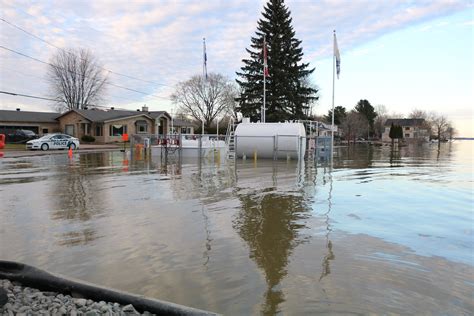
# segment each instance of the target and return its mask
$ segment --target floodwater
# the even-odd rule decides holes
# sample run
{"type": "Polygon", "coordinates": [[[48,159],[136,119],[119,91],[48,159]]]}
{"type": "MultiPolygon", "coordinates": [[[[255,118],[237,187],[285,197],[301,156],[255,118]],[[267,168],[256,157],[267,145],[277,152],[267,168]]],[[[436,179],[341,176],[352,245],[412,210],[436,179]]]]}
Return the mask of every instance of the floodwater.
{"type": "Polygon", "coordinates": [[[332,168],[326,163],[300,163],[293,161],[239,161],[234,165],[170,160],[166,164],[157,157],[129,156],[120,152],[77,154],[70,160],[66,154],[0,160],[0,259],[21,261],[54,272],[119,289],[228,315],[273,314],[295,315],[321,313],[359,314],[376,313],[429,314],[474,314],[473,191],[473,141],[458,141],[440,146],[427,144],[422,147],[404,147],[393,151],[388,147],[371,147],[339,148],[332,168]]]}

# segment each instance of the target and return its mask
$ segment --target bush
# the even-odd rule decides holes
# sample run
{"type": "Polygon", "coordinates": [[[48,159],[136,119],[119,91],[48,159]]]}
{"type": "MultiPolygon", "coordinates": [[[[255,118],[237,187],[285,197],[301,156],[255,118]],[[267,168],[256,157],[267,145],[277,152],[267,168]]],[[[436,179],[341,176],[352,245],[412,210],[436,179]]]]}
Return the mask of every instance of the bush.
{"type": "Polygon", "coordinates": [[[95,137],[94,137],[90,135],[85,135],[81,137],[81,141],[89,143],[91,142],[95,142],[95,137]]]}

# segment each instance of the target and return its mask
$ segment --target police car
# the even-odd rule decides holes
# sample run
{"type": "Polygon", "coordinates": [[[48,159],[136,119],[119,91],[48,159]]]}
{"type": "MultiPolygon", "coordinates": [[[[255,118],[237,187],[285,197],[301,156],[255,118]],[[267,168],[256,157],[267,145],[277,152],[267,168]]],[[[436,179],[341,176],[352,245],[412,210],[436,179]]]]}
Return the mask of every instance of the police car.
{"type": "Polygon", "coordinates": [[[28,141],[26,144],[26,148],[31,150],[40,149],[44,151],[51,149],[78,149],[80,144],[78,139],[65,134],[47,134],[40,138],[28,141]]]}

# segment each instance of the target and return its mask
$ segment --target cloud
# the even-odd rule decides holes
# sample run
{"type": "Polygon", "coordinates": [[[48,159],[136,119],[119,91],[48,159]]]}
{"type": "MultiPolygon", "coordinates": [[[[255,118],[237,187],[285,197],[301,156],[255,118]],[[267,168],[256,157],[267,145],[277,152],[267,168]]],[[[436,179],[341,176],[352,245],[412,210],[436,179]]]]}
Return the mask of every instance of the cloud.
{"type": "MultiPolygon", "coordinates": [[[[211,0],[207,1],[131,1],[126,0],[108,1],[44,1],[32,4],[25,0],[14,1],[0,0],[2,8],[2,17],[59,47],[84,47],[90,49],[106,68],[124,74],[167,85],[163,87],[111,74],[110,78],[114,83],[152,94],[168,96],[172,90],[171,86],[202,70],[202,38],[206,37],[209,71],[222,73],[232,78],[241,66],[241,59],[247,57],[245,50],[250,44],[250,38],[255,32],[265,1],[238,0],[232,1],[211,0]]],[[[302,40],[306,61],[313,62],[332,54],[332,29],[338,30],[338,40],[341,51],[362,54],[358,46],[390,32],[466,9],[470,5],[462,1],[421,1],[411,2],[363,0],[353,1],[310,1],[290,0],[286,2],[292,12],[293,22],[297,37],[302,40]]],[[[46,61],[55,53],[56,49],[7,25],[2,23],[0,38],[6,46],[46,61]]],[[[143,102],[158,107],[162,106],[169,107],[169,102],[110,87],[108,103],[113,104],[136,104],[143,102]]],[[[1,65],[27,71],[40,78],[44,74],[45,66],[31,67],[34,62],[1,50],[1,65]]],[[[21,75],[12,74],[8,79],[8,86],[31,92],[21,75]]],[[[29,86],[47,87],[40,79],[32,78],[29,86]]],[[[0,96],[0,105],[5,106],[4,96],[0,96]]],[[[1,80],[1,89],[7,85],[6,80],[1,80]]],[[[39,95],[45,95],[47,91],[36,91],[39,95]]]]}

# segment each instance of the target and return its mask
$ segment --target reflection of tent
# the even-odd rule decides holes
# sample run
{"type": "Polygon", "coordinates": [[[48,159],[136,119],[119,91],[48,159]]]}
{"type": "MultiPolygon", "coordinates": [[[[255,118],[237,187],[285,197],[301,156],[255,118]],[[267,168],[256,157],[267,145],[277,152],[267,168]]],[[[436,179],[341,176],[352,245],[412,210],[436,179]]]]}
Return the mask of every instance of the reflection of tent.
{"type": "Polygon", "coordinates": [[[247,242],[250,249],[250,256],[263,271],[264,271],[267,283],[267,291],[265,295],[265,303],[263,313],[268,314],[275,314],[280,303],[284,301],[283,293],[275,288],[287,274],[286,266],[292,251],[303,240],[298,240],[298,231],[305,227],[297,221],[303,218],[306,211],[303,197],[295,195],[290,195],[270,193],[262,197],[256,194],[251,195],[247,194],[241,196],[242,208],[234,222],[234,227],[238,232],[242,239],[247,242]]]}

